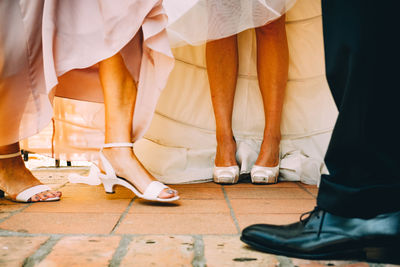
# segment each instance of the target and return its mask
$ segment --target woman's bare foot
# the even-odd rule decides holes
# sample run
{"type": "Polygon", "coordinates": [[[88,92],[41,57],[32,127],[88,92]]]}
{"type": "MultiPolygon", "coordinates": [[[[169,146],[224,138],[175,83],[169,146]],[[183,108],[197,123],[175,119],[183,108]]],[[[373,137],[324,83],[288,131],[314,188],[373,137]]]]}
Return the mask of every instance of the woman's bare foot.
{"type": "MultiPolygon", "coordinates": [[[[156,180],[144,167],[137,158],[133,151],[131,147],[114,147],[112,148],[104,148],[103,153],[109,161],[114,169],[117,175],[124,178],[132,183],[142,194],[146,189],[151,182],[156,180]]],[[[159,195],[158,198],[166,199],[174,197],[178,195],[177,191],[169,188],[165,188],[159,195]]]]}
{"type": "Polygon", "coordinates": [[[237,165],[236,156],[236,143],[233,137],[232,136],[229,136],[225,137],[217,137],[217,144],[215,162],[215,166],[220,167],[236,166],[237,165]]]}
{"type": "Polygon", "coordinates": [[[266,167],[274,167],[278,165],[279,163],[280,138],[281,139],[280,135],[278,136],[268,135],[264,135],[264,137],[263,141],[261,145],[260,152],[256,162],[255,165],[266,167]]]}
{"type": "MultiPolygon", "coordinates": [[[[29,188],[37,185],[41,185],[41,182],[36,178],[33,175],[26,167],[21,157],[17,156],[12,158],[0,159],[0,189],[6,192],[11,200],[15,200],[18,194],[23,191],[29,188]]],[[[40,193],[33,196],[29,201],[34,202],[44,201],[49,198],[61,197],[62,193],[58,191],[52,190],[48,190],[40,193]]]]}

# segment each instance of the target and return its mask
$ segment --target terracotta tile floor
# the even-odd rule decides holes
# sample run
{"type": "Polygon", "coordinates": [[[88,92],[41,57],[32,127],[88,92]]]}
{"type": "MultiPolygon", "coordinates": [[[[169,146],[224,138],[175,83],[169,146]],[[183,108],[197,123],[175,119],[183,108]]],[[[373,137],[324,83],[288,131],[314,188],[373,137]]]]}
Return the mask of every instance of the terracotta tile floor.
{"type": "MultiPolygon", "coordinates": [[[[309,211],[314,207],[317,190],[316,186],[307,186],[297,183],[282,182],[275,185],[265,186],[256,186],[248,183],[226,186],[217,185],[212,183],[174,186],[180,193],[182,199],[175,204],[157,204],[137,199],[130,191],[124,188],[117,188],[116,193],[111,195],[105,194],[101,186],[92,186],[68,183],[67,177],[74,169],[56,169],[48,168],[34,172],[40,179],[63,192],[63,201],[50,203],[20,204],[0,199],[0,266],[166,266],[362,266],[378,266],[366,263],[338,262],[316,262],[293,259],[265,254],[252,250],[239,241],[240,231],[249,224],[258,223],[284,224],[297,221],[301,213],[309,211]]],[[[85,169],[75,169],[79,173],[86,173],[85,169]]]]}

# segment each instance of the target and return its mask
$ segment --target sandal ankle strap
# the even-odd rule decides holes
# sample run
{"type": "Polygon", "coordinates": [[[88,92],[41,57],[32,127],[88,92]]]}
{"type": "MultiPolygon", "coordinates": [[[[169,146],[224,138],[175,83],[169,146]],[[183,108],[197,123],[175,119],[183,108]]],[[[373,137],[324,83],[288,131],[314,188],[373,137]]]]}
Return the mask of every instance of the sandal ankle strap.
{"type": "Polygon", "coordinates": [[[102,146],[102,148],[106,148],[121,147],[133,147],[134,144],[133,143],[125,142],[118,142],[114,143],[107,143],[102,146]]]}
{"type": "Polygon", "coordinates": [[[4,159],[13,158],[19,156],[21,156],[21,152],[15,152],[17,153],[9,154],[0,155],[0,159],[4,159]]]}
{"type": "Polygon", "coordinates": [[[103,153],[103,149],[105,148],[122,147],[133,147],[133,143],[125,142],[116,142],[114,143],[107,143],[105,144],[101,147],[99,155],[103,166],[104,170],[108,176],[114,177],[116,178],[117,177],[114,169],[109,161],[105,156],[103,153]]]}

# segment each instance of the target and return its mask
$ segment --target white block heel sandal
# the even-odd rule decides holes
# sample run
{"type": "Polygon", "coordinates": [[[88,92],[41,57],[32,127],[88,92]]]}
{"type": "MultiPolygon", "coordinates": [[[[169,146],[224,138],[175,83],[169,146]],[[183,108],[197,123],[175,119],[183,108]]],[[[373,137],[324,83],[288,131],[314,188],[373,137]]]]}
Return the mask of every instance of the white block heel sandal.
{"type": "Polygon", "coordinates": [[[257,184],[272,184],[277,183],[279,174],[279,163],[277,166],[273,167],[266,167],[255,165],[252,167],[251,172],[251,179],[252,183],[257,184]]]}
{"type": "MultiPolygon", "coordinates": [[[[15,199],[10,199],[13,201],[26,203],[31,202],[30,199],[37,194],[48,191],[52,190],[49,186],[45,185],[41,184],[43,185],[37,185],[24,190],[17,195],[15,199]]],[[[12,154],[0,155],[0,159],[6,159],[10,158],[19,157],[21,156],[21,152],[17,152],[12,154]]],[[[44,200],[34,201],[37,202],[47,202],[56,201],[60,200],[60,197],[54,197],[52,198],[48,198],[44,200]]],[[[0,196],[3,197],[4,195],[4,191],[0,190],[0,196]]]]}
{"type": "Polygon", "coordinates": [[[169,187],[162,183],[158,181],[152,181],[148,186],[143,194],[131,183],[127,180],[121,177],[117,176],[111,164],[102,152],[104,148],[123,147],[133,147],[133,143],[107,143],[109,144],[104,144],[100,151],[100,158],[104,169],[106,173],[105,175],[99,171],[99,177],[103,184],[106,193],[114,193],[114,186],[119,185],[127,188],[140,198],[152,201],[165,202],[170,202],[178,200],[179,196],[164,199],[158,197],[161,192],[165,189],[169,187]]]}
{"type": "Polygon", "coordinates": [[[215,183],[224,184],[234,184],[238,182],[239,176],[239,168],[236,164],[235,166],[223,167],[214,167],[213,175],[213,179],[215,183]]]}

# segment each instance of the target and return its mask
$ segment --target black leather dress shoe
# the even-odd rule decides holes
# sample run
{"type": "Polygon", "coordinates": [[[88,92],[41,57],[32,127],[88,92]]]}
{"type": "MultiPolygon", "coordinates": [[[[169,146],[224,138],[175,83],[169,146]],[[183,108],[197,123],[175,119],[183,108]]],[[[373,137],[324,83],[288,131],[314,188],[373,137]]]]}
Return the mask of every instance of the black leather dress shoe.
{"type": "Polygon", "coordinates": [[[382,214],[376,217],[370,219],[346,218],[333,215],[316,207],[313,211],[309,212],[309,216],[305,219],[300,218],[300,222],[282,226],[262,224],[251,225],[243,230],[241,240],[252,247],[256,249],[264,252],[298,258],[318,260],[358,260],[375,262],[400,264],[400,211],[392,213],[382,214]]]}

